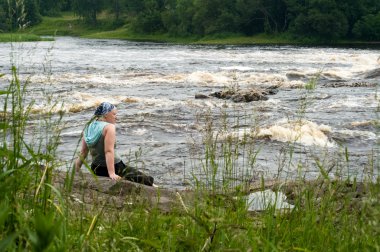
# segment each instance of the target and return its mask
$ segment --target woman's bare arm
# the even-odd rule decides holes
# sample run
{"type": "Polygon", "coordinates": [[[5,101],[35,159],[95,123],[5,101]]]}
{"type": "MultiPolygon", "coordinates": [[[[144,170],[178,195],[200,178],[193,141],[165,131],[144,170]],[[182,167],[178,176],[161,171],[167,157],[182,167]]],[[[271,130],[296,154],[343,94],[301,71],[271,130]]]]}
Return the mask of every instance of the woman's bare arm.
{"type": "Polygon", "coordinates": [[[104,149],[106,160],[107,168],[109,176],[112,180],[120,179],[122,177],[118,176],[115,172],[114,161],[114,147],[116,139],[116,132],[115,125],[113,124],[109,124],[105,127],[104,132],[104,149]]]}
{"type": "Polygon", "coordinates": [[[81,150],[80,154],[75,163],[75,166],[76,172],[79,172],[80,169],[83,163],[83,162],[87,157],[89,150],[85,141],[83,137],[82,139],[81,150]]]}

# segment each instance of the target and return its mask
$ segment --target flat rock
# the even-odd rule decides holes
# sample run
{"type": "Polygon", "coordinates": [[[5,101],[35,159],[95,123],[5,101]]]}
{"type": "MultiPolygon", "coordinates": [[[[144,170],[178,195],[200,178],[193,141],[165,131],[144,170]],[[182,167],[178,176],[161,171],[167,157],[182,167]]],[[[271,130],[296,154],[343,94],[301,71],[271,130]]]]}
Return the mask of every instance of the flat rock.
{"type": "MultiPolygon", "coordinates": [[[[98,177],[88,173],[82,173],[76,174],[72,179],[68,179],[69,175],[65,172],[56,172],[54,175],[53,184],[62,194],[68,196],[73,204],[83,206],[90,211],[95,206],[100,206],[108,208],[127,209],[132,209],[142,204],[145,209],[157,208],[163,212],[169,212],[175,209],[182,211],[188,206],[191,206],[194,200],[209,197],[214,195],[210,192],[199,191],[193,190],[178,190],[172,189],[151,187],[125,180],[114,181],[106,177],[98,177]]],[[[249,183],[245,189],[247,195],[257,195],[253,192],[264,192],[269,189],[275,192],[282,192],[286,195],[288,203],[292,204],[296,198],[302,195],[302,191],[307,188],[313,188],[316,201],[325,194],[334,192],[337,198],[347,199],[348,198],[362,200],[368,192],[368,186],[363,183],[350,183],[343,181],[327,181],[323,180],[303,181],[293,181],[271,180],[262,181],[258,179],[249,183]]],[[[231,195],[222,194],[230,199],[234,197],[234,190],[231,189],[231,195]]],[[[71,210],[75,211],[75,207],[71,210]]]]}
{"type": "MultiPolygon", "coordinates": [[[[171,210],[171,209],[180,205],[179,197],[186,201],[190,201],[189,196],[192,194],[185,190],[181,191],[161,188],[158,188],[136,183],[126,180],[120,180],[116,181],[106,177],[101,177],[95,176],[89,173],[83,173],[75,174],[70,184],[67,173],[63,172],[57,172],[54,177],[54,187],[62,189],[65,187],[71,188],[69,195],[68,195],[74,203],[90,205],[103,205],[115,208],[121,208],[128,207],[137,203],[145,203],[147,207],[158,208],[165,213],[171,210]]],[[[68,190],[59,190],[63,192],[68,190]]]]}

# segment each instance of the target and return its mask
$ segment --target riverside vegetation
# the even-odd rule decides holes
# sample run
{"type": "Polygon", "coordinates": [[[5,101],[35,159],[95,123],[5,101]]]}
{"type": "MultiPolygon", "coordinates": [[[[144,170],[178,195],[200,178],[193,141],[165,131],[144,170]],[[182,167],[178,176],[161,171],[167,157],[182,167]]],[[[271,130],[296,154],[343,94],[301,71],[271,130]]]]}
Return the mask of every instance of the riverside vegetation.
{"type": "MultiPolygon", "coordinates": [[[[260,149],[254,138],[239,138],[227,137],[222,140],[220,136],[230,131],[230,125],[221,118],[221,123],[215,124],[206,113],[198,118],[204,122],[204,131],[201,150],[193,148],[195,158],[201,160],[201,167],[192,167],[203,171],[204,177],[196,178],[191,190],[200,195],[190,203],[179,199],[180,206],[164,213],[157,207],[149,207],[142,201],[130,202],[129,198],[124,199],[129,207],[117,208],[112,203],[85,205],[71,197],[73,169],[68,169],[65,188],[54,187],[57,166],[56,150],[59,144],[62,113],[55,114],[51,112],[55,106],[60,106],[46,96],[51,109],[42,115],[30,113],[33,103],[26,104],[25,99],[29,81],[19,81],[16,67],[12,67],[12,76],[8,87],[0,92],[3,107],[0,117],[0,135],[1,139],[0,158],[0,251],[7,251],[222,251],[380,251],[380,181],[378,175],[379,164],[376,153],[371,154],[367,164],[368,176],[362,181],[357,181],[355,177],[347,177],[341,181],[330,178],[330,171],[316,160],[320,173],[320,179],[307,182],[301,176],[295,181],[276,185],[271,189],[286,193],[295,208],[279,213],[273,205],[261,212],[249,212],[245,195],[250,191],[250,183],[255,167],[255,159],[260,149]],[[244,153],[244,172],[237,173],[241,168],[236,161],[240,153],[244,153]],[[39,118],[40,123],[31,125],[27,122],[32,118],[39,118]],[[28,132],[32,132],[33,137],[26,137],[28,132]]],[[[312,80],[306,87],[306,94],[300,105],[299,118],[302,122],[303,111],[308,104],[308,93],[313,91],[316,80],[312,80]]],[[[344,172],[349,163],[348,150],[343,150],[338,170],[344,172]]],[[[254,179],[265,188],[266,182],[259,177],[254,179]]],[[[292,142],[284,155],[292,156],[292,142]]],[[[301,172],[303,168],[300,163],[297,167],[301,172]]]]}
{"type": "Polygon", "coordinates": [[[29,32],[41,32],[41,23],[49,23],[50,28],[40,35],[89,35],[99,37],[189,43],[195,42],[204,43],[234,43],[245,44],[266,43],[275,44],[279,43],[304,44],[346,44],[358,41],[375,43],[379,41],[380,37],[379,27],[380,23],[380,5],[378,0],[357,0],[353,1],[337,0],[304,1],[294,0],[256,0],[252,1],[230,0],[212,0],[208,1],[188,0],[172,0],[168,1],[158,0],[115,0],[111,1],[99,0],[93,1],[71,0],[0,0],[0,32],[12,32],[27,28],[29,32]],[[76,21],[69,23],[65,28],[57,18],[66,16],[70,12],[76,21]]]}

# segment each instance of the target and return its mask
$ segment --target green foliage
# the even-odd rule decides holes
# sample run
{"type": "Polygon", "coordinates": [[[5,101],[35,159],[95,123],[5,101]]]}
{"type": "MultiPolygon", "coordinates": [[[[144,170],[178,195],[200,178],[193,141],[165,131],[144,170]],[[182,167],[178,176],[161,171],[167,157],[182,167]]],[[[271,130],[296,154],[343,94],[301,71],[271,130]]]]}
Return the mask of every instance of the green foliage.
{"type": "Polygon", "coordinates": [[[59,16],[63,5],[68,3],[63,0],[39,0],[39,9],[42,15],[47,16],[59,16]]]}
{"type": "Polygon", "coordinates": [[[28,231],[28,235],[32,248],[32,250],[38,252],[42,251],[46,251],[53,243],[54,239],[60,231],[61,221],[56,219],[53,212],[49,212],[47,215],[37,211],[34,215],[33,223],[34,229],[28,231]]]}
{"type": "Polygon", "coordinates": [[[41,22],[42,18],[39,12],[38,7],[36,0],[0,0],[0,31],[14,31],[20,29],[22,29],[26,27],[35,25],[41,22]]]}
{"type": "Polygon", "coordinates": [[[0,189],[2,193],[0,197],[1,206],[0,217],[0,235],[2,239],[0,246],[1,251],[27,250],[42,251],[51,248],[55,251],[66,246],[58,241],[65,237],[57,238],[64,230],[62,199],[60,193],[51,185],[52,179],[52,171],[56,166],[55,152],[59,138],[48,132],[56,121],[47,119],[52,115],[46,114],[43,118],[42,127],[46,126],[47,132],[42,133],[41,129],[37,129],[42,135],[37,135],[32,139],[27,139],[26,128],[33,130],[28,124],[33,103],[26,103],[25,98],[30,80],[20,81],[17,68],[12,65],[9,85],[7,89],[0,91],[3,107],[0,113],[0,189]]]}
{"type": "Polygon", "coordinates": [[[103,10],[104,10],[105,5],[105,0],[72,0],[72,5],[74,13],[85,20],[86,22],[91,24],[96,25],[97,23],[98,14],[103,10]]]}
{"type": "Polygon", "coordinates": [[[355,24],[353,31],[354,35],[358,38],[362,39],[366,39],[375,41],[379,41],[380,39],[380,13],[379,11],[376,15],[372,15],[372,14],[364,16],[364,17],[355,24]]]}
{"type": "Polygon", "coordinates": [[[339,38],[345,37],[348,31],[348,24],[347,20],[345,16],[337,7],[334,1],[329,1],[326,0],[322,1],[312,1],[310,8],[302,8],[296,5],[292,7],[297,11],[302,11],[298,16],[297,15],[291,23],[290,29],[293,33],[298,34],[301,36],[317,37],[326,40],[333,40],[339,38]]]}
{"type": "Polygon", "coordinates": [[[59,16],[61,10],[72,11],[92,29],[107,23],[112,23],[113,28],[125,27],[134,33],[142,35],[153,34],[167,34],[171,36],[192,37],[190,36],[200,37],[221,34],[242,34],[249,36],[263,33],[270,34],[292,34],[301,41],[332,42],[341,39],[351,39],[355,37],[365,40],[378,40],[378,25],[377,16],[380,9],[380,2],[376,0],[313,0],[309,1],[299,0],[208,0],[205,1],[197,0],[115,0],[109,1],[99,0],[0,0],[0,31],[13,31],[20,28],[37,24],[41,21],[41,14],[46,16],[59,16]]]}
{"type": "Polygon", "coordinates": [[[40,36],[32,34],[18,33],[3,33],[5,34],[0,33],[0,42],[14,42],[33,41],[51,41],[52,39],[45,38],[41,38],[40,36]]]}
{"type": "Polygon", "coordinates": [[[28,23],[28,26],[32,26],[37,24],[41,22],[42,20],[42,18],[39,12],[39,9],[35,0],[25,0],[26,19],[28,23]]]}

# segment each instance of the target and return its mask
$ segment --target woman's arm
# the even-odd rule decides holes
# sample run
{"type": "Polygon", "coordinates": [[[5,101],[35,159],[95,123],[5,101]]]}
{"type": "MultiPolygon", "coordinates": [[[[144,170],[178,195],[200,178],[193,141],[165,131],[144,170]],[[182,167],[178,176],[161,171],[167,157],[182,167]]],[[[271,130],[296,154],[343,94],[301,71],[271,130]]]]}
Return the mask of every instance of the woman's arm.
{"type": "Polygon", "coordinates": [[[113,124],[109,124],[105,127],[104,132],[104,149],[106,160],[107,168],[109,176],[112,180],[120,179],[122,177],[118,176],[115,172],[114,155],[114,147],[116,139],[116,132],[115,125],[113,124]]]}
{"type": "Polygon", "coordinates": [[[82,140],[81,150],[80,154],[75,163],[75,166],[76,172],[79,172],[80,169],[83,163],[83,162],[87,157],[89,150],[85,141],[83,137],[82,140]]]}

